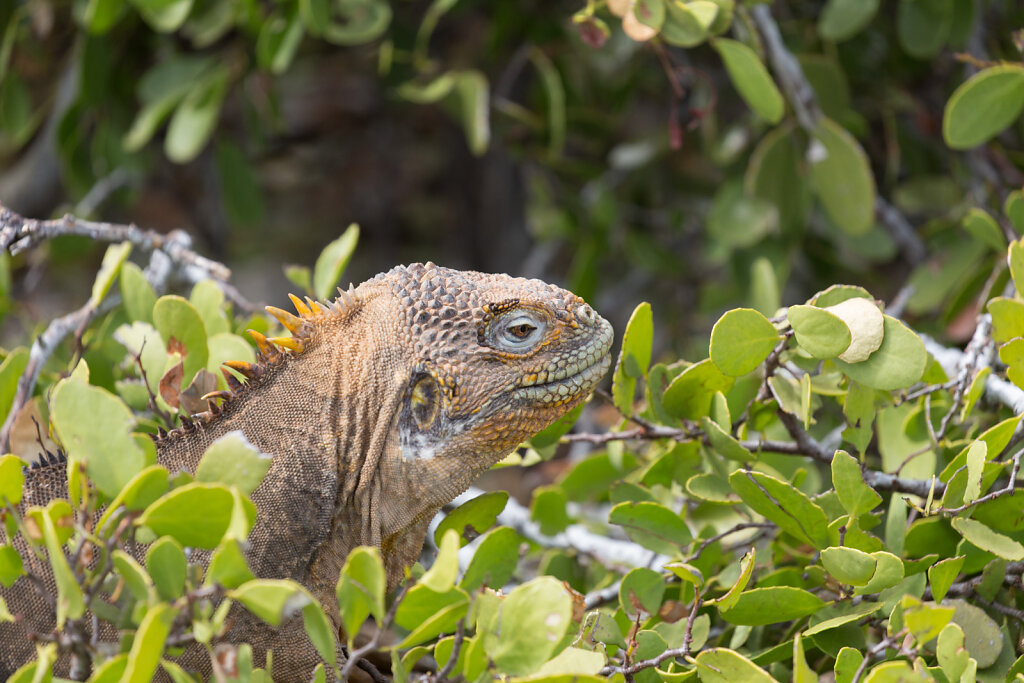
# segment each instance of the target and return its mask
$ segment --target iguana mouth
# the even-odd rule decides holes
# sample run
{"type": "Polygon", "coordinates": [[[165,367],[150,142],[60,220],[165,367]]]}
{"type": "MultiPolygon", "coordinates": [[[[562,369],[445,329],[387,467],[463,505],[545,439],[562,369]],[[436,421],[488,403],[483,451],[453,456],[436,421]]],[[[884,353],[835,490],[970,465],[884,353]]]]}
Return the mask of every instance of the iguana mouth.
{"type": "Polygon", "coordinates": [[[549,403],[568,401],[590,392],[600,381],[608,371],[611,361],[610,351],[612,346],[613,334],[611,326],[601,318],[597,325],[599,329],[599,336],[589,343],[576,350],[566,357],[559,360],[554,369],[527,375],[514,390],[515,395],[532,401],[549,403]]]}

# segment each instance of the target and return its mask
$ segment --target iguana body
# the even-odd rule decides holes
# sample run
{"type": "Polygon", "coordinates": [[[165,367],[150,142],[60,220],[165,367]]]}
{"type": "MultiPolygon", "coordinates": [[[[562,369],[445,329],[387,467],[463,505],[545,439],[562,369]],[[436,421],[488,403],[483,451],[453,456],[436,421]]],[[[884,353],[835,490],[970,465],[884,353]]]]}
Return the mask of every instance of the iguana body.
{"type": "MultiPolygon", "coordinates": [[[[247,384],[225,397],[224,403],[158,440],[158,461],[171,471],[193,471],[210,442],[232,430],[241,430],[254,445],[275,458],[269,473],[252,496],[260,515],[250,536],[249,565],[257,577],[290,577],[309,587],[337,622],[334,587],[348,551],[360,544],[380,547],[390,586],[419,555],[429,519],[491,465],[584,399],[608,370],[612,328],[576,295],[538,281],[414,264],[375,277],[327,306],[295,300],[300,317],[272,310],[295,335],[290,339],[262,340],[258,365],[231,364],[249,377],[247,384]]],[[[0,625],[0,674],[33,656],[22,626],[45,632],[53,628],[52,611],[22,577],[11,589],[0,590],[12,613],[26,615],[19,626],[0,625]]],[[[275,679],[302,680],[317,661],[297,625],[281,635],[245,616],[230,632],[231,641],[252,643],[257,651],[275,648],[275,679]]],[[[26,506],[66,494],[61,466],[30,469],[26,481],[26,506]]]]}

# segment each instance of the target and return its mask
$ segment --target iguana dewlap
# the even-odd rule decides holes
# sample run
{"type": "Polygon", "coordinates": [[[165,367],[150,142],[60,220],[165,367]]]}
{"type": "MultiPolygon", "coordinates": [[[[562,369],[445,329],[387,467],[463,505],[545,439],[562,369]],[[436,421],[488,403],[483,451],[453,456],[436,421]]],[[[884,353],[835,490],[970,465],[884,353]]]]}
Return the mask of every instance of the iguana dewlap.
{"type": "MultiPolygon", "coordinates": [[[[291,577],[311,588],[338,624],[334,588],[348,551],[360,544],[380,547],[390,586],[394,586],[419,555],[429,520],[480,474],[528,438],[583,401],[608,370],[613,333],[610,325],[578,296],[542,281],[446,269],[429,263],[397,267],[345,292],[329,305],[293,298],[299,315],[268,308],[292,333],[292,337],[267,340],[255,334],[261,350],[258,364],[228,364],[249,379],[187,425],[157,439],[158,461],[170,470],[193,471],[210,442],[237,429],[274,460],[264,482],[252,493],[259,515],[249,538],[248,564],[258,577],[291,577]]],[[[246,616],[231,629],[231,641],[252,643],[257,653],[275,648],[275,678],[302,680],[317,661],[302,632],[301,620],[279,633],[246,616]]],[[[33,655],[23,627],[45,632],[53,629],[53,613],[22,577],[11,589],[0,589],[12,613],[26,616],[21,625],[0,624],[0,675],[33,655]]],[[[28,470],[25,505],[39,505],[66,493],[61,465],[28,470]]]]}

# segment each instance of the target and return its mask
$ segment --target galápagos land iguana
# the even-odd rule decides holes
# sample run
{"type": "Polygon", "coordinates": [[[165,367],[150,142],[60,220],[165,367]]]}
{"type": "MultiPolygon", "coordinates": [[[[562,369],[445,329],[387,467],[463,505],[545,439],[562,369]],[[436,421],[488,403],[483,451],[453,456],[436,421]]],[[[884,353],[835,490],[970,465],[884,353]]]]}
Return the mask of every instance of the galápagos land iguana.
{"type": "MultiPolygon", "coordinates": [[[[484,471],[528,438],[583,401],[609,370],[612,327],[578,296],[542,281],[446,269],[429,263],[397,267],[347,291],[328,304],[291,297],[299,315],[268,307],[293,336],[269,339],[254,333],[260,352],[257,364],[229,363],[249,381],[212,398],[210,409],[157,439],[158,462],[171,471],[193,471],[211,441],[239,429],[251,443],[274,458],[268,474],[252,495],[259,516],[249,537],[247,560],[254,574],[262,578],[291,578],[305,585],[322,603],[337,630],[339,623],[334,588],[348,551],[361,544],[380,548],[390,589],[419,555],[430,519],[484,471]]],[[[305,680],[320,660],[295,618],[275,630],[245,612],[234,622],[228,640],[251,643],[258,662],[273,647],[275,680],[305,680]]],[[[55,626],[53,608],[24,576],[1,593],[19,623],[0,623],[0,679],[35,655],[28,633],[51,633],[55,626]]],[[[23,510],[67,495],[66,465],[51,462],[25,471],[23,510]]],[[[177,661],[187,668],[209,671],[207,651],[193,646],[177,661]]],[[[53,588],[49,566],[22,548],[27,566],[53,588]]],[[[65,655],[56,670],[68,670],[65,655]]]]}

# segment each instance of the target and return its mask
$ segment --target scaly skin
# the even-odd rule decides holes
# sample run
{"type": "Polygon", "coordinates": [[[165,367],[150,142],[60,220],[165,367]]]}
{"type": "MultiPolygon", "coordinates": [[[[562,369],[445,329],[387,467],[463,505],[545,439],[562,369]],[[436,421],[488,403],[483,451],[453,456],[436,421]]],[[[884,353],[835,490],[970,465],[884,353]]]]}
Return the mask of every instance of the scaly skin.
{"type": "MultiPolygon", "coordinates": [[[[342,295],[329,306],[297,301],[298,317],[272,309],[295,336],[268,343],[256,334],[262,350],[258,366],[236,365],[250,380],[193,423],[158,440],[158,461],[170,470],[193,471],[210,442],[230,431],[241,430],[252,443],[275,459],[269,472],[252,496],[260,515],[250,536],[249,565],[258,577],[291,577],[312,589],[338,627],[334,586],[347,553],[358,544],[380,547],[391,587],[419,555],[429,520],[492,464],[586,398],[609,368],[612,328],[576,295],[539,281],[416,265],[395,268],[342,295]]],[[[301,632],[301,619],[277,632],[242,614],[228,635],[232,641],[252,643],[260,659],[266,648],[275,648],[275,678],[305,680],[318,659],[301,632]]],[[[12,668],[32,655],[32,647],[6,647],[25,636],[22,626],[44,631],[52,629],[52,617],[23,579],[1,592],[12,612],[27,614],[27,625],[0,625],[0,669],[12,668]]],[[[28,471],[25,491],[51,483],[30,497],[32,505],[64,493],[65,486],[52,487],[50,467],[28,471]]],[[[204,668],[205,653],[197,648],[183,656],[182,664],[204,668]]]]}

